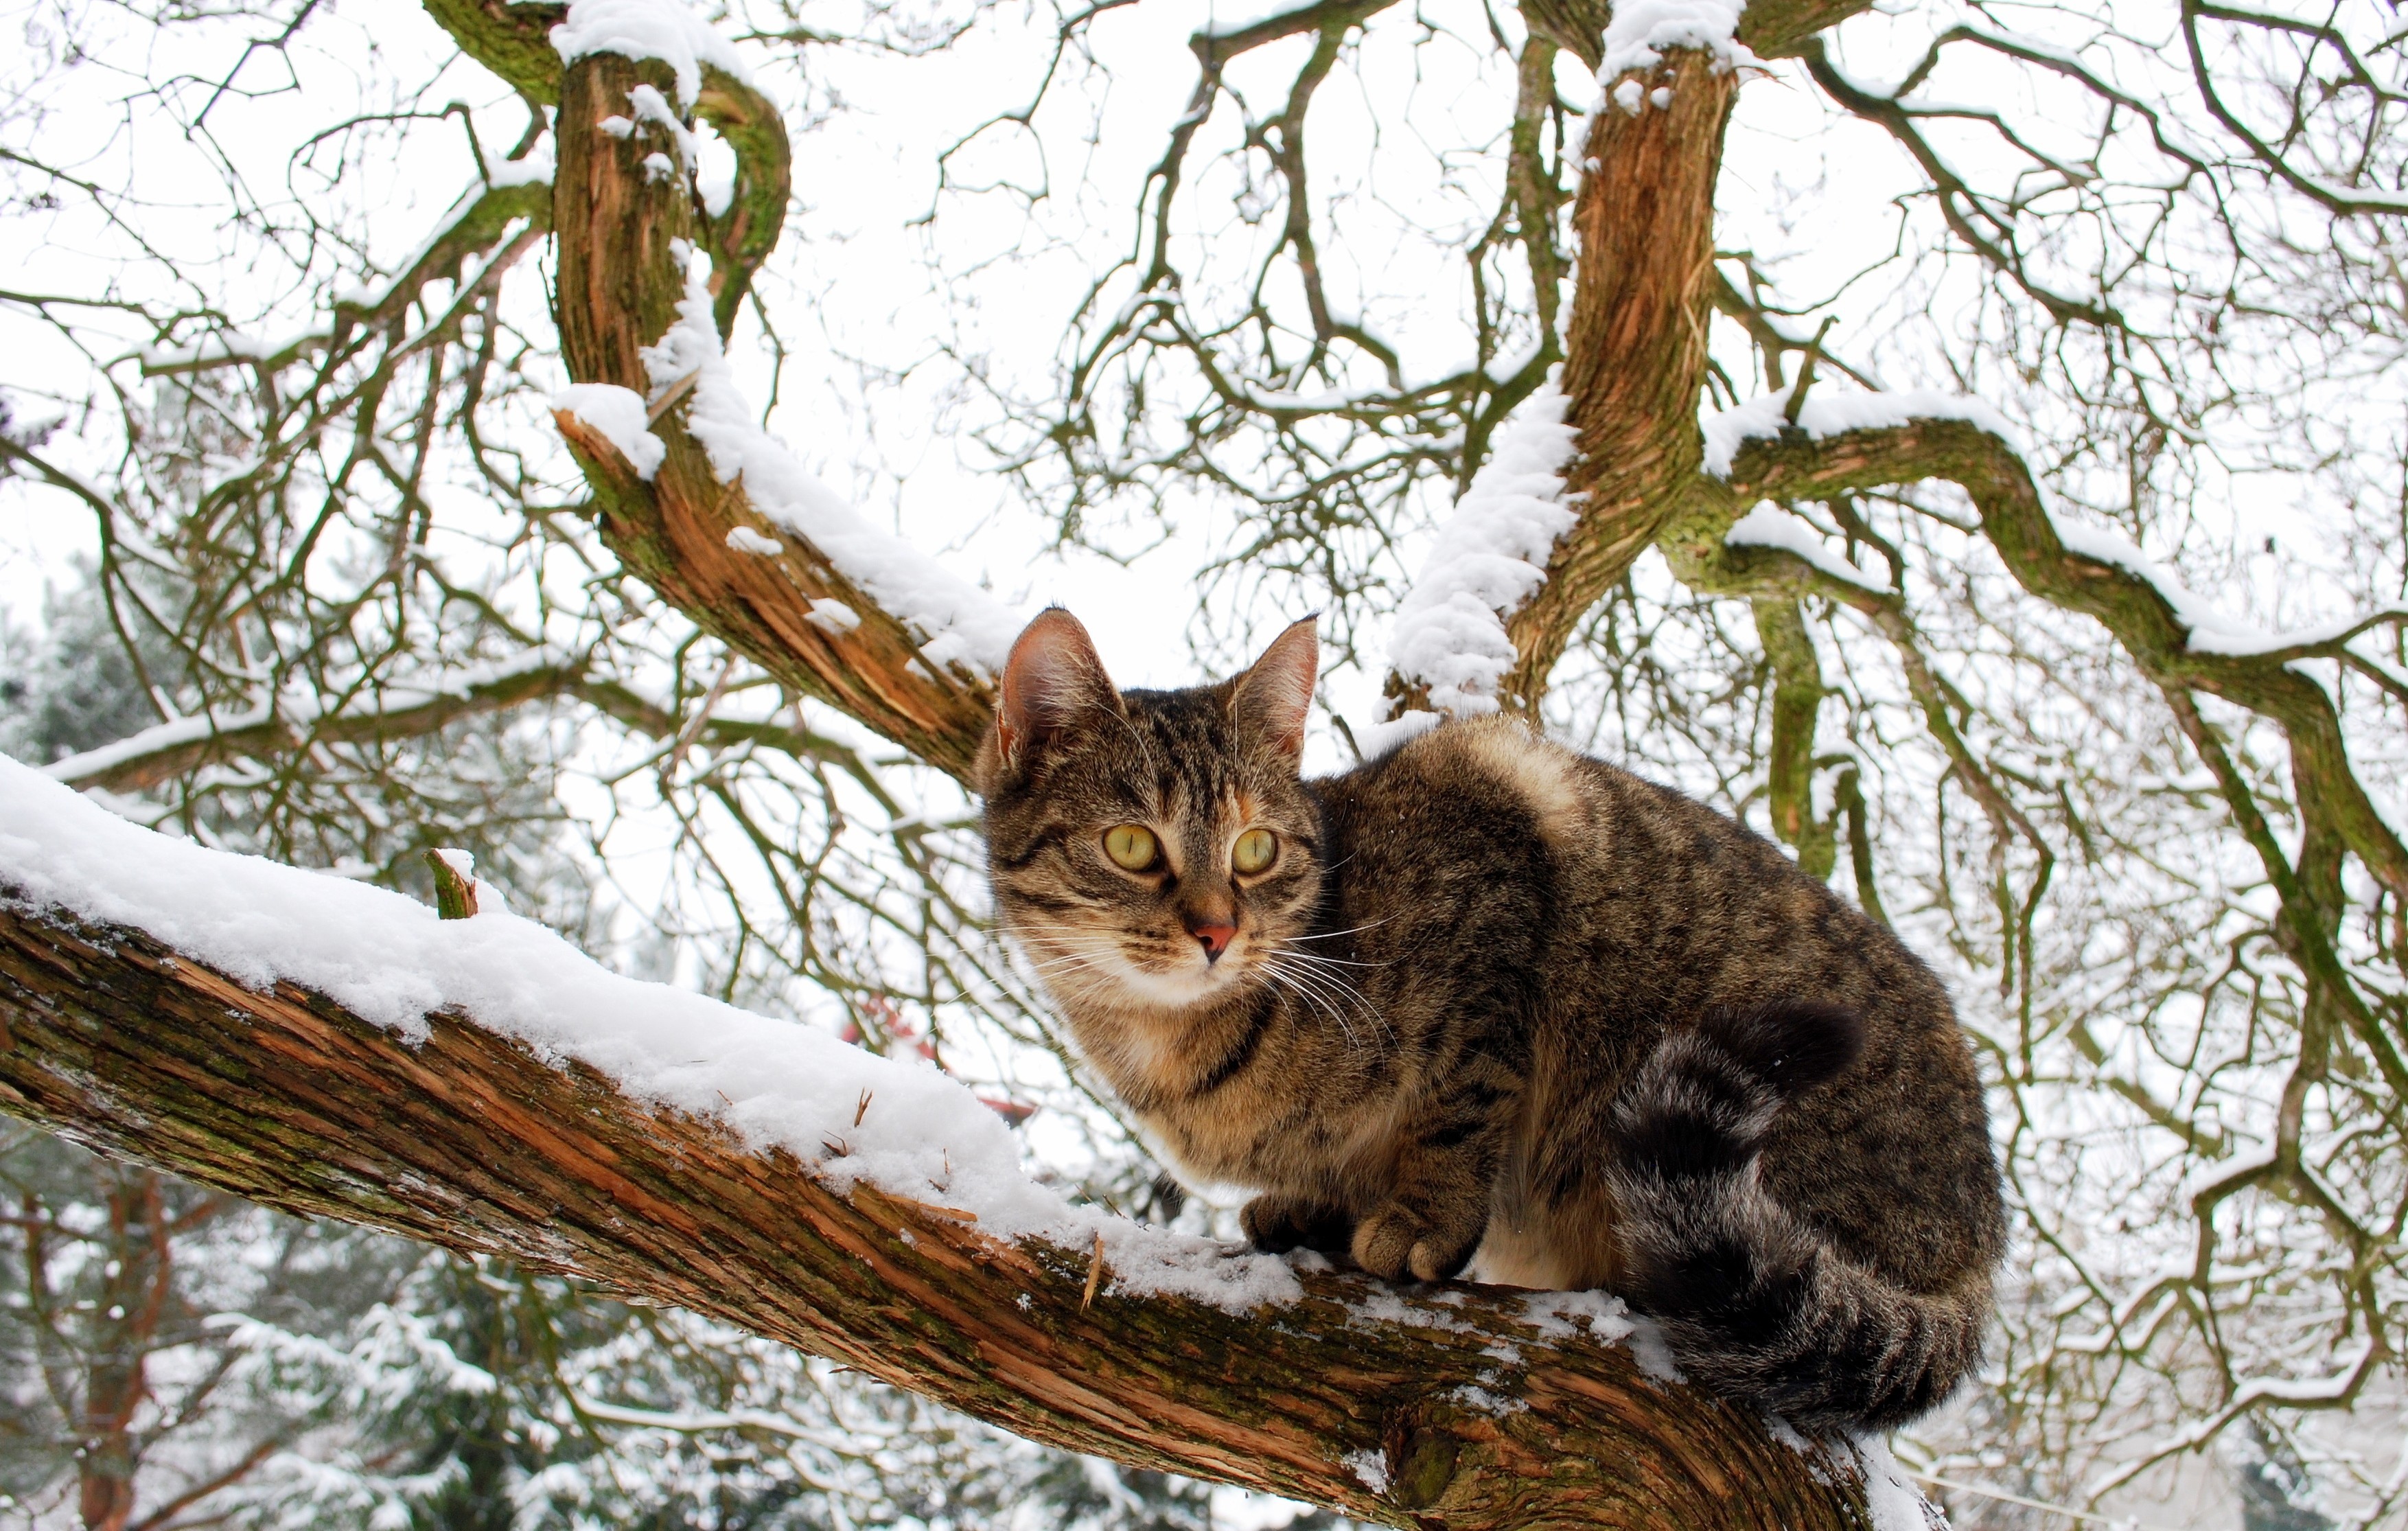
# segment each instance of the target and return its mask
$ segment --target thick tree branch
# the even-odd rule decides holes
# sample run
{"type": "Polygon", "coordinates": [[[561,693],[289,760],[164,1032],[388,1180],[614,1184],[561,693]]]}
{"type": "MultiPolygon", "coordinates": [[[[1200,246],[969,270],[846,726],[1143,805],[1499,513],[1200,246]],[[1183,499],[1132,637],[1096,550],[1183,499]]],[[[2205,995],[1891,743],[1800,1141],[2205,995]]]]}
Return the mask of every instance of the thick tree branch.
{"type": "Polygon", "coordinates": [[[1707,315],[1713,289],[1713,204],[1725,127],[1738,87],[1737,73],[1698,50],[1681,50],[1639,82],[1650,92],[1637,113],[1609,106],[1593,122],[1574,218],[1581,243],[1562,384],[1570,401],[1566,422],[1578,427],[1578,458],[1567,477],[1567,491],[1586,495],[1578,523],[1556,543],[1542,584],[1507,622],[1520,661],[1500,688],[1517,706],[1533,708],[1580,616],[1622,576],[1684,501],[1702,459],[1695,413],[1705,373],[1707,315]]]}
{"type": "Polygon", "coordinates": [[[1536,1333],[1525,1295],[1463,1286],[1391,1292],[1356,1275],[1302,1273],[1303,1300],[1240,1317],[1178,1298],[1086,1293],[1092,1252],[990,1238],[958,1214],[863,1186],[838,1195],[790,1155],[748,1152],[722,1124],[640,1105],[584,1065],[555,1067],[471,1021],[438,1013],[415,1046],[289,982],[259,994],[132,929],[96,927],[16,899],[0,906],[0,1108],[116,1156],[136,1158],[275,1207],[367,1223],[452,1249],[497,1252],[720,1319],[833,1358],[1045,1442],[1311,1500],[1403,1526],[1862,1528],[1866,1513],[1844,1447],[1801,1453],[1772,1439],[1759,1421],[1697,1390],[1650,1381],[1627,1349],[1536,1333]]]}
{"type": "MultiPolygon", "coordinates": [[[[630,90],[646,83],[666,94],[672,83],[667,66],[601,54],[578,63],[563,81],[554,219],[559,243],[558,312],[566,362],[576,381],[613,384],[655,398],[654,430],[667,444],[666,461],[646,481],[606,438],[566,411],[556,417],[593,486],[604,540],[667,601],[784,683],[830,703],[931,764],[965,776],[991,705],[982,680],[966,669],[924,664],[914,634],[791,530],[766,523],[740,481],[721,483],[702,445],[685,428],[673,389],[656,386],[640,354],[676,322],[684,284],[672,244],[701,239],[700,217],[681,184],[647,175],[645,142],[600,130],[599,123],[626,114],[630,90]],[[775,556],[738,551],[726,539],[738,528],[773,536],[787,551],[775,556]],[[839,633],[814,617],[813,602],[837,600],[862,620],[839,633]]],[[[784,132],[773,114],[757,122],[758,138],[784,157],[784,132]]],[[[706,96],[730,83],[706,70],[706,96]]],[[[783,171],[759,179],[781,189],[783,171]]]]}

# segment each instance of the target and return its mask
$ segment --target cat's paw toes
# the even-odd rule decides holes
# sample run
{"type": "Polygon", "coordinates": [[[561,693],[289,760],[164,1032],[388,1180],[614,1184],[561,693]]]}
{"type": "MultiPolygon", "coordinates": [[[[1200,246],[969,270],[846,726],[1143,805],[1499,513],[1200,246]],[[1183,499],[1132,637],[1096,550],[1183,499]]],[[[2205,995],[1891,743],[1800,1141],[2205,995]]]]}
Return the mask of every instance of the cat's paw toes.
{"type": "Polygon", "coordinates": [[[1262,1195],[1249,1202],[1240,1211],[1241,1230],[1255,1249],[1280,1254],[1301,1247],[1326,1251],[1345,1249],[1348,1231],[1343,1215],[1318,1204],[1279,1195],[1262,1195]]]}
{"type": "Polygon", "coordinates": [[[1468,1263],[1479,1240],[1476,1231],[1469,1239],[1436,1228],[1402,1207],[1391,1206],[1364,1220],[1355,1229],[1351,1253],[1356,1266],[1385,1280],[1442,1281],[1458,1274],[1468,1263]]]}

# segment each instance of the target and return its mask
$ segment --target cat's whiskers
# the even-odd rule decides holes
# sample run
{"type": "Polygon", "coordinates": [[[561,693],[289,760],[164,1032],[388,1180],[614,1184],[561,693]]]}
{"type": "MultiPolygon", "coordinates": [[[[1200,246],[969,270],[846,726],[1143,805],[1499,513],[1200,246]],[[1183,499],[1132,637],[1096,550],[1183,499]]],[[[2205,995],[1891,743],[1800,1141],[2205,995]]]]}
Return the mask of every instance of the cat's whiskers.
{"type": "Polygon", "coordinates": [[[1350,1013],[1362,1020],[1394,1043],[1393,1030],[1373,1004],[1340,975],[1324,972],[1297,960],[1308,954],[1286,951],[1273,952],[1260,966],[1266,976],[1301,996],[1306,997],[1337,1023],[1352,1046],[1362,1046],[1362,1039],[1348,1018],[1350,1013]]]}
{"type": "Polygon", "coordinates": [[[1273,988],[1292,994],[1336,1022],[1351,1046],[1359,1046],[1360,1042],[1345,1017],[1330,1001],[1302,982],[1297,975],[1284,969],[1275,960],[1260,965],[1257,970],[1273,988]]]}
{"type": "Polygon", "coordinates": [[[1284,938],[1290,942],[1297,942],[1324,940],[1354,934],[1388,923],[1392,917],[1380,917],[1345,929],[1289,937],[1284,938]]]}
{"type": "Polygon", "coordinates": [[[1340,960],[1292,950],[1282,950],[1276,959],[1285,966],[1293,977],[1307,978],[1358,1011],[1392,1044],[1395,1038],[1393,1029],[1376,1006],[1368,999],[1343,971],[1334,969],[1340,960]]]}

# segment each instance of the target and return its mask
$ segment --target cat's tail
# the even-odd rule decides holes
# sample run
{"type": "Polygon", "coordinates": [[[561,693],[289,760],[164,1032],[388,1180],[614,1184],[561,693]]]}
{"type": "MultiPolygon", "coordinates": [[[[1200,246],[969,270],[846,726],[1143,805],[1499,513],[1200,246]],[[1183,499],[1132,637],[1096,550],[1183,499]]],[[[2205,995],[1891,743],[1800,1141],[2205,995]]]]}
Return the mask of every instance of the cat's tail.
{"type": "Polygon", "coordinates": [[[1753,1403],[1812,1431],[1880,1429],[1905,1422],[1940,1404],[1976,1364],[1990,1301],[1986,1270],[1955,1292],[1914,1293],[1848,1259],[1827,1237],[1772,1197],[1759,1181],[1758,1158],[1765,1137],[1784,1103],[1850,1067],[1863,1050],[1862,1022],[1838,1007],[1788,1003],[1751,1012],[1717,1014],[1670,1033],[1620,1094],[1612,1112],[1616,1146],[1612,1171],[1626,1295],[1658,1322],[1684,1373],[1723,1394],[1753,1403]]]}

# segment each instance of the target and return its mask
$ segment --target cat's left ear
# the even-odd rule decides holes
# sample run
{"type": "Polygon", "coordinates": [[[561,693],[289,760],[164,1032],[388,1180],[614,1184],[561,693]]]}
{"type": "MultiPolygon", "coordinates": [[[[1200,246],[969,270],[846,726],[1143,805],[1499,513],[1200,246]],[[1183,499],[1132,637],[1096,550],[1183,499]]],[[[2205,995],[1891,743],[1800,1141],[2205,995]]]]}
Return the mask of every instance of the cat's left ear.
{"type": "Polygon", "coordinates": [[[1242,731],[1271,745],[1293,761],[1300,758],[1317,672],[1318,654],[1314,618],[1310,617],[1287,627],[1235,682],[1231,704],[1233,715],[1242,731]]]}
{"type": "Polygon", "coordinates": [[[991,737],[1000,762],[1010,763],[1031,749],[1040,749],[1090,717],[1123,714],[1123,705],[1083,626],[1069,612],[1057,607],[1039,613],[1016,639],[999,683],[996,720],[991,737]]]}

